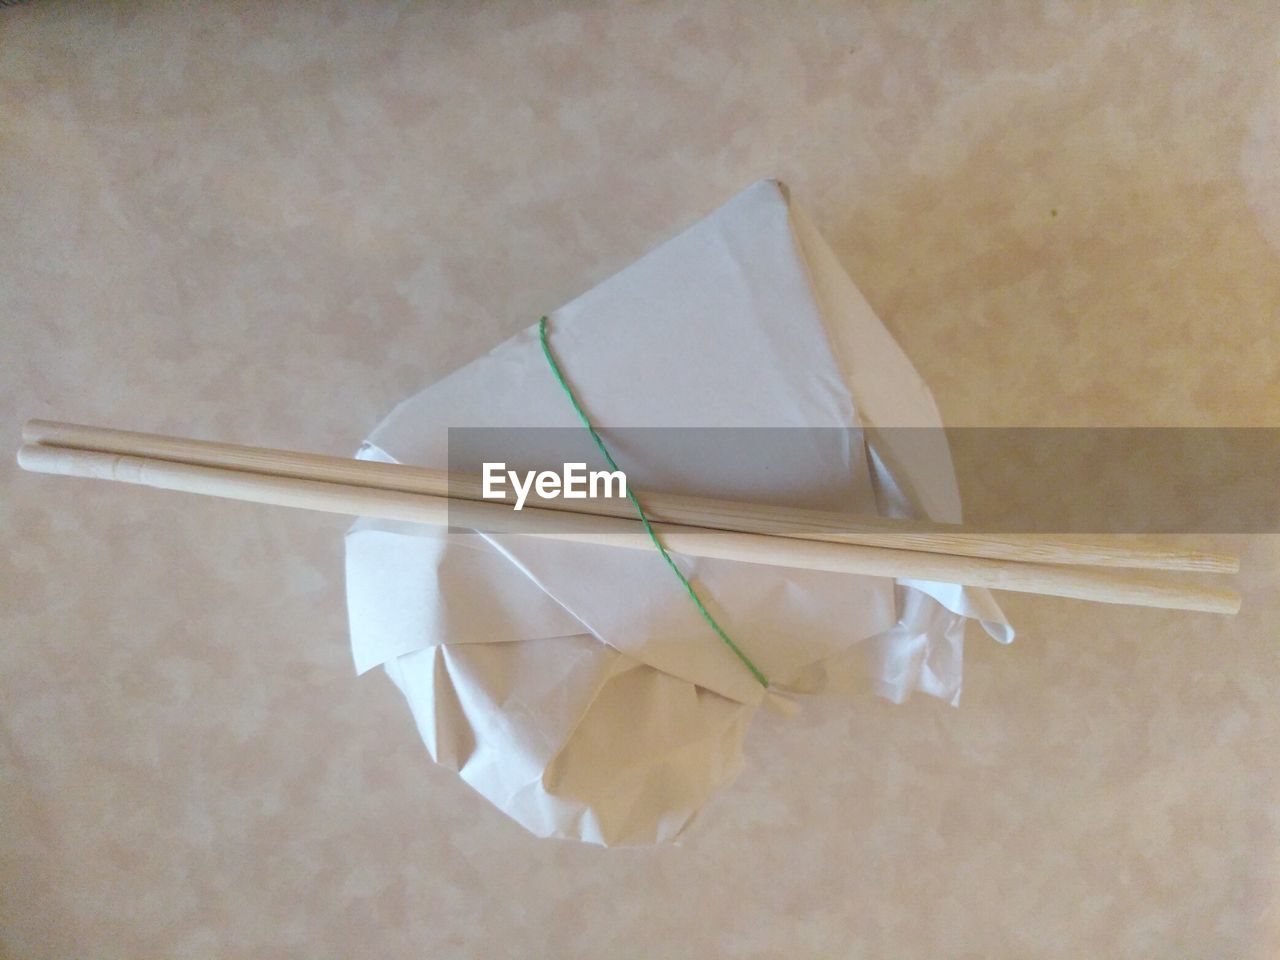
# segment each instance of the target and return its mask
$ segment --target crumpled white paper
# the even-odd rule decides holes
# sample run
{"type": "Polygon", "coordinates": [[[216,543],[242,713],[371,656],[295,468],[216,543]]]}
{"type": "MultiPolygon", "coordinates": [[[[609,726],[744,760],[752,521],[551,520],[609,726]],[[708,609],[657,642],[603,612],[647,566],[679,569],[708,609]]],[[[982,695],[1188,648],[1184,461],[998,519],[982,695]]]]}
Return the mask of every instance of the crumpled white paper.
{"type": "MultiPolygon", "coordinates": [[[[657,553],[359,520],[347,535],[347,584],[354,659],[360,672],[382,664],[408,700],[430,754],[533,833],[610,844],[645,844],[675,839],[710,795],[740,771],[743,738],[752,714],[769,696],[708,627],[657,553]]],[[[875,427],[942,426],[930,392],[823,241],[776,181],[763,181],[620,273],[549,316],[551,348],[601,431],[626,427],[836,427],[785,464],[645,447],[648,431],[627,432],[611,447],[632,488],[873,514],[959,519],[958,491],[941,432],[876,434],[875,427]]],[[[677,561],[728,632],[779,689],[803,692],[867,685],[896,702],[917,690],[957,703],[961,685],[963,626],[972,617],[1003,643],[1013,635],[988,592],[944,584],[812,572],[677,556],[677,561]]],[[[539,348],[536,324],[397,407],[367,440],[360,457],[448,467],[448,427],[578,427],[547,434],[574,449],[539,451],[546,468],[574,459],[601,466],[539,348]]],[[[485,459],[516,459],[491,450],[485,459]]]]}

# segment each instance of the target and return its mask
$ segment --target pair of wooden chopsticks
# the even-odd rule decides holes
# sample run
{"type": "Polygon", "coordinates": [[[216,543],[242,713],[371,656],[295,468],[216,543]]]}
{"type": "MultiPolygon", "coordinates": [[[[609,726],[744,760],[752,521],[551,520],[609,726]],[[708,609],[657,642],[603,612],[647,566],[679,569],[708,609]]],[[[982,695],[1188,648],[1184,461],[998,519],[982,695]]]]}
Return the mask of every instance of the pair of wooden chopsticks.
{"type": "MultiPolygon", "coordinates": [[[[1066,537],[964,533],[942,527],[789,508],[645,492],[645,508],[668,549],[686,555],[823,571],[926,580],[1104,602],[1231,614],[1238,612],[1241,597],[1232,590],[1089,567],[1216,573],[1237,573],[1239,560],[1227,554],[1066,537]]],[[[248,501],[375,518],[516,533],[543,538],[648,550],[653,548],[625,500],[543,500],[532,496],[518,514],[499,502],[482,500],[480,479],[437,470],[36,420],[26,423],[18,463],[35,472],[106,479],[248,501]]]]}

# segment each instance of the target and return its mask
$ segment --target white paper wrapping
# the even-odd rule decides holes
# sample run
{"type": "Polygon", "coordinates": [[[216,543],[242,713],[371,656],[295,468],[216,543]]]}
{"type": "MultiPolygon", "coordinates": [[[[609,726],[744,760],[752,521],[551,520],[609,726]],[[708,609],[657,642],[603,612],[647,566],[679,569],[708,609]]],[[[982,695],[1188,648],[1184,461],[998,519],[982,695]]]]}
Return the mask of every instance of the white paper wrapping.
{"type": "MultiPolygon", "coordinates": [[[[744,731],[767,694],[708,626],[657,554],[502,535],[481,535],[361,519],[347,535],[347,581],[353,652],[359,672],[382,664],[407,698],[430,754],[530,831],[606,844],[646,844],[677,838],[706,799],[739,772],[744,731]]],[[[673,452],[667,433],[627,432],[610,445],[632,488],[875,514],[959,519],[958,493],[942,433],[879,435],[876,427],[942,426],[932,397],[913,367],[780,183],[763,181],[620,273],[549,316],[552,348],[580,399],[601,431],[627,427],[836,427],[811,433],[785,464],[699,449],[673,452]]],[[[986,590],[676,557],[721,624],[779,689],[803,692],[867,684],[896,702],[919,690],[955,703],[960,693],[964,620],[979,619],[993,637],[1007,643],[1013,634],[986,590]]],[[[475,452],[478,457],[556,468],[569,459],[602,466],[541,353],[535,325],[400,405],[369,437],[359,456],[445,468],[450,427],[578,427],[540,435],[563,449],[475,452]]]]}

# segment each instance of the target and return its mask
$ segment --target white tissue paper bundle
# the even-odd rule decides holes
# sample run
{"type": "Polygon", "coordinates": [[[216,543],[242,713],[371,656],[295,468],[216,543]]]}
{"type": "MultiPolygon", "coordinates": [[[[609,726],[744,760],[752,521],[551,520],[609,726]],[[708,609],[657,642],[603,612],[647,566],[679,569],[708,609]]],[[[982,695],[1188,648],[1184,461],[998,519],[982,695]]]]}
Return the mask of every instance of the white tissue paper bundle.
{"type": "MultiPolygon", "coordinates": [[[[361,519],[347,534],[347,586],[354,659],[360,673],[381,664],[406,697],[432,756],[531,832],[604,844],[645,844],[675,840],[709,796],[739,772],[744,734],[755,710],[771,697],[711,630],[657,553],[361,519]]],[[[548,316],[552,350],[598,429],[661,427],[840,428],[785,465],[645,450],[646,431],[629,432],[613,450],[634,489],[877,514],[959,521],[959,496],[942,432],[929,431],[923,445],[873,428],[942,426],[927,386],[781,184],[764,180],[617,275],[548,316]]],[[[977,618],[994,638],[1007,643],[1013,635],[989,592],[949,584],[852,576],[676,556],[724,628],[771,680],[772,689],[802,693],[866,685],[896,702],[919,690],[956,704],[961,686],[963,621],[977,618]]],[[[361,458],[446,468],[449,427],[561,427],[585,432],[542,355],[536,324],[397,407],[361,447],[361,458]]],[[[577,459],[602,467],[587,447],[545,452],[545,467],[577,459]]]]}

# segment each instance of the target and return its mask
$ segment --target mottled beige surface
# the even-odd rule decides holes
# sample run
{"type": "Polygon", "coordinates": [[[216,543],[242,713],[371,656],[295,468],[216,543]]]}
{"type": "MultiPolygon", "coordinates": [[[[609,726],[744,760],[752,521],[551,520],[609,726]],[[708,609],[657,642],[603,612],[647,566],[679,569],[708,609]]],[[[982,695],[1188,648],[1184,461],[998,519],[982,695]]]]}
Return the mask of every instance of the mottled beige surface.
{"type": "MultiPolygon", "coordinates": [[[[580,292],[762,175],[782,176],[927,378],[949,424],[1280,424],[1280,7],[1270,3],[972,5],[566,4],[62,4],[0,9],[0,433],[12,450],[24,417],[52,417],[342,453],[400,398],[580,292]]],[[[1280,948],[1280,678],[1277,538],[1243,538],[1245,611],[1236,621],[1015,597],[1006,604],[1023,633],[1008,650],[971,637],[965,703],[817,702],[793,720],[763,715],[750,736],[747,774],[713,803],[681,847],[623,852],[532,839],[426,758],[406,708],[384,676],[352,677],[343,610],[340,519],[20,474],[6,461],[2,510],[0,952],[16,958],[190,956],[1273,957],[1280,948]]]]}

